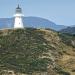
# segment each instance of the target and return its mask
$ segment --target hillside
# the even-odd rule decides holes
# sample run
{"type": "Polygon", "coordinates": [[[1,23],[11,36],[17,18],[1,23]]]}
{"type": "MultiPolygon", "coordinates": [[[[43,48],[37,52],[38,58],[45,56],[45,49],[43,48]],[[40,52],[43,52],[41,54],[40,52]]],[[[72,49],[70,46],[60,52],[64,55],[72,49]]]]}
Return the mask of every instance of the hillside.
{"type": "Polygon", "coordinates": [[[27,74],[30,75],[30,74],[33,75],[38,75],[38,73],[41,73],[41,75],[75,75],[75,36],[71,36],[66,34],[59,33],[52,30],[38,29],[30,28],[27,28],[23,29],[17,29],[1,30],[0,33],[0,75],[7,74],[7,75],[11,74],[11,72],[13,73],[14,71],[15,75],[22,75],[23,72],[23,75],[27,74]],[[9,71],[9,74],[8,73],[9,71]]]}
{"type": "MultiPolygon", "coordinates": [[[[23,17],[23,22],[26,28],[27,27],[40,28],[49,28],[54,30],[58,30],[56,31],[63,29],[67,27],[63,25],[58,25],[51,21],[43,18],[37,17],[23,17]]],[[[13,17],[11,18],[0,18],[0,29],[9,28],[13,28],[14,22],[14,18],[13,17]]]]}
{"type": "Polygon", "coordinates": [[[61,30],[60,32],[64,33],[75,34],[75,27],[68,27],[66,28],[61,30]]]}

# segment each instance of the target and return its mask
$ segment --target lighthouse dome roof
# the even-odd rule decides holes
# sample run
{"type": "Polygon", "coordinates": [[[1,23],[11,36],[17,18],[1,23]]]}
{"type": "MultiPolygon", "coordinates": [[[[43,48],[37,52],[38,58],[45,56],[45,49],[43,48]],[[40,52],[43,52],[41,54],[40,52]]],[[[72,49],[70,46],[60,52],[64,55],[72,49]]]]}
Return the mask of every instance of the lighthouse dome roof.
{"type": "Polygon", "coordinates": [[[21,9],[18,3],[18,7],[15,9],[21,9]]]}
{"type": "Polygon", "coordinates": [[[22,13],[22,10],[18,4],[18,7],[16,9],[16,13],[22,13]]]}

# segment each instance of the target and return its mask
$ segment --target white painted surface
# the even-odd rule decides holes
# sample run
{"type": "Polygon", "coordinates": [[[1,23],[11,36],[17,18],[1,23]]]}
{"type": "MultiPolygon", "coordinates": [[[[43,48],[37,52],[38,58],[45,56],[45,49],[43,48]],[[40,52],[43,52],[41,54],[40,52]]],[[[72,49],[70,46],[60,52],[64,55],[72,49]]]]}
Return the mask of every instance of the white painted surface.
{"type": "Polygon", "coordinates": [[[14,28],[24,28],[22,19],[23,15],[21,14],[15,14],[14,17],[15,15],[15,19],[14,28]]]}

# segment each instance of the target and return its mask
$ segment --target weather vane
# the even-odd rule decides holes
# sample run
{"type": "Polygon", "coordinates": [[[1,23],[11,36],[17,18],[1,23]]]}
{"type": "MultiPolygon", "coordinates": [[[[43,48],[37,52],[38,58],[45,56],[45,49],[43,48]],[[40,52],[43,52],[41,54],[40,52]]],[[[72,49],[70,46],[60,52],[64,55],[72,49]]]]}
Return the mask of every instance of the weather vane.
{"type": "Polygon", "coordinates": [[[24,0],[17,0],[17,4],[19,5],[23,3],[21,2],[24,0]]]}
{"type": "Polygon", "coordinates": [[[16,5],[19,5],[19,0],[16,0],[16,5]]]}

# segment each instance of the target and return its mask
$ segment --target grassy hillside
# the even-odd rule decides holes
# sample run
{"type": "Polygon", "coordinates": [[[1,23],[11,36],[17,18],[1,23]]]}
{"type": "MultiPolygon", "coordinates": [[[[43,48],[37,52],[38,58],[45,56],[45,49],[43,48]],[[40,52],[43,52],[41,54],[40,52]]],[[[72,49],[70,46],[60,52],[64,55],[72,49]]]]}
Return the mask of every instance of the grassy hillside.
{"type": "Polygon", "coordinates": [[[74,43],[75,39],[75,36],[71,36],[66,34],[62,34],[51,30],[39,29],[28,28],[24,29],[19,29],[11,30],[13,29],[5,30],[1,30],[0,33],[0,75],[2,75],[3,71],[6,70],[11,70],[15,72],[16,73],[28,73],[26,74],[37,72],[47,72],[48,74],[49,75],[58,75],[56,74],[63,75],[73,75],[73,72],[75,75],[74,71],[75,73],[75,60],[74,62],[75,56],[75,44],[74,46],[75,42],[74,43]],[[70,67],[71,65],[71,69],[70,67]]]}

